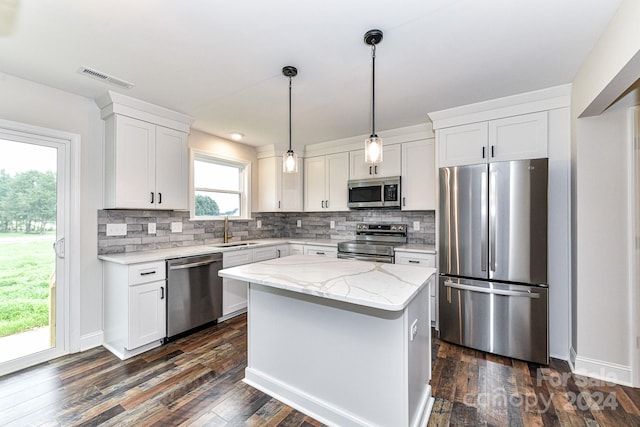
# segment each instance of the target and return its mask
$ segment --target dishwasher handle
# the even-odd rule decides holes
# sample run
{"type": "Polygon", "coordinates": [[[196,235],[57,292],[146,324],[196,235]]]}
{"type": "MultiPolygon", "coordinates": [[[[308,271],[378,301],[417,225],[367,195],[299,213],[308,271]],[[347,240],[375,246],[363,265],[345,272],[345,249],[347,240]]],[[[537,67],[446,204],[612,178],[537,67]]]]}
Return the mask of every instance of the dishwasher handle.
{"type": "Polygon", "coordinates": [[[222,261],[220,260],[205,260],[207,261],[203,261],[185,264],[173,265],[169,266],[169,270],[177,270],[190,268],[202,266],[217,263],[222,261]]]}
{"type": "Polygon", "coordinates": [[[491,294],[505,296],[524,297],[529,298],[536,299],[540,298],[540,294],[527,291],[502,290],[498,289],[490,289],[476,286],[461,284],[457,284],[449,281],[445,281],[444,284],[445,287],[475,292],[491,294]]]}

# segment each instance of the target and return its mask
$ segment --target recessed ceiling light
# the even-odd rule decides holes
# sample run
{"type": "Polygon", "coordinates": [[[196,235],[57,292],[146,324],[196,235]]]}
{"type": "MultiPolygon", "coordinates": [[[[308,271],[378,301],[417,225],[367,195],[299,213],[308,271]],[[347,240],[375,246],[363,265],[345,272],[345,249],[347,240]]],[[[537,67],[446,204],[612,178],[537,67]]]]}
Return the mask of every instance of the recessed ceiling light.
{"type": "Polygon", "coordinates": [[[235,133],[231,133],[231,135],[230,135],[232,139],[238,141],[242,139],[244,135],[242,133],[234,132],[235,133]]]}

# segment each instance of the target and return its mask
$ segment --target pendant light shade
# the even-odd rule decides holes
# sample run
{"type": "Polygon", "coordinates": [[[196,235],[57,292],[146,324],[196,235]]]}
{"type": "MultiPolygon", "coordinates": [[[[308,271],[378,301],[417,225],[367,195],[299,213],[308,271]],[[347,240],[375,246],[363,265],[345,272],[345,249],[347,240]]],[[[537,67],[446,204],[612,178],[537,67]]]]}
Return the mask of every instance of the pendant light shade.
{"type": "Polygon", "coordinates": [[[282,68],[283,75],[289,78],[289,149],[283,156],[283,173],[298,173],[298,159],[296,153],[292,149],[292,101],[291,103],[292,95],[292,78],[297,75],[297,69],[292,66],[286,66],[282,68]]]}
{"type": "Polygon", "coordinates": [[[373,29],[366,32],[364,36],[365,43],[371,46],[372,54],[372,105],[371,110],[372,116],[371,121],[372,129],[370,137],[365,140],[365,163],[380,163],[383,159],[383,143],[382,138],[378,137],[375,131],[375,61],[376,45],[383,39],[383,32],[377,29],[373,29]]]}

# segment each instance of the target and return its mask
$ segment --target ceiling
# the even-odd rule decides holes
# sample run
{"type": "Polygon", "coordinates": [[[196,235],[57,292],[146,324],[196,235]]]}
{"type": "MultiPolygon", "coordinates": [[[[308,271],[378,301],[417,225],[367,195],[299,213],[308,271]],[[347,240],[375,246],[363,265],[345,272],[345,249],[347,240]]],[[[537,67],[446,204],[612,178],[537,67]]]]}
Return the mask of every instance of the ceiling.
{"type": "Polygon", "coordinates": [[[298,67],[298,76],[293,78],[293,146],[368,134],[371,128],[371,49],[363,41],[364,32],[377,27],[385,33],[376,55],[376,131],[387,130],[426,122],[429,112],[553,86],[570,83],[617,8],[621,0],[373,0],[106,0],[0,0],[0,71],[94,99],[111,90],[193,116],[195,128],[227,139],[233,131],[244,133],[243,143],[257,146],[274,143],[279,148],[288,145],[288,80],[280,71],[285,64],[298,67]],[[77,73],[81,65],[135,84],[129,91],[77,73]]]}

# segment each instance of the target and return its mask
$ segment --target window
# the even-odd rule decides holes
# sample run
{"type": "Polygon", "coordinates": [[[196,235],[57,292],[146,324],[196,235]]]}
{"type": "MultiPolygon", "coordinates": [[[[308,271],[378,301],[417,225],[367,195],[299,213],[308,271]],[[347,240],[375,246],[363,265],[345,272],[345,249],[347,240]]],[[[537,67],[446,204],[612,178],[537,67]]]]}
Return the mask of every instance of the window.
{"type": "Polygon", "coordinates": [[[195,153],[193,157],[193,181],[194,197],[192,205],[192,217],[196,219],[207,219],[225,216],[240,218],[249,218],[249,209],[248,202],[249,164],[215,157],[202,153],[195,153]]]}

